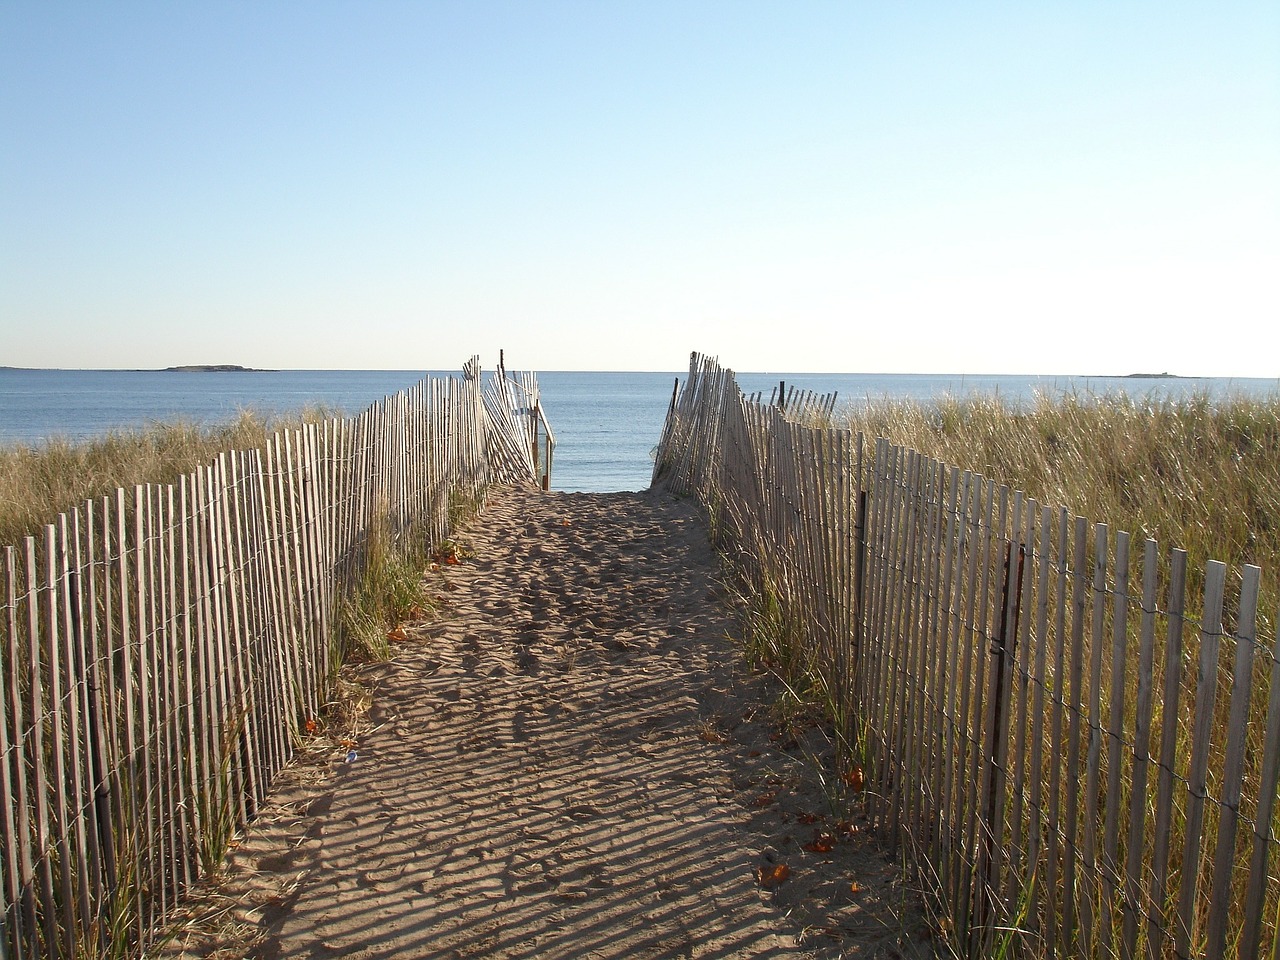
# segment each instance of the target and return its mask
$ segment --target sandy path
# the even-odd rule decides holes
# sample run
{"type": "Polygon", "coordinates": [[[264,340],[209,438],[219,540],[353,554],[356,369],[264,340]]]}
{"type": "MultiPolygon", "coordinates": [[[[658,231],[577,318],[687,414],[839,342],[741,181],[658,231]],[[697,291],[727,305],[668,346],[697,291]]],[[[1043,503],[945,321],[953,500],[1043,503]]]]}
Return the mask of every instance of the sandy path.
{"type": "Polygon", "coordinates": [[[826,856],[801,849],[815,830],[834,820],[821,728],[781,736],[759,698],[768,694],[742,667],[704,530],[692,506],[659,494],[554,494],[504,489],[461,540],[472,556],[431,576],[443,615],[414,629],[393,660],[360,671],[373,703],[353,762],[331,761],[328,777],[285,777],[276,800],[232,857],[226,881],[210,901],[240,925],[181,936],[167,951],[193,956],[247,952],[260,957],[756,957],[927,955],[917,914],[900,915],[903,895],[894,870],[851,828],[826,856]],[[792,877],[772,891],[758,885],[758,869],[785,861],[792,877]]]}

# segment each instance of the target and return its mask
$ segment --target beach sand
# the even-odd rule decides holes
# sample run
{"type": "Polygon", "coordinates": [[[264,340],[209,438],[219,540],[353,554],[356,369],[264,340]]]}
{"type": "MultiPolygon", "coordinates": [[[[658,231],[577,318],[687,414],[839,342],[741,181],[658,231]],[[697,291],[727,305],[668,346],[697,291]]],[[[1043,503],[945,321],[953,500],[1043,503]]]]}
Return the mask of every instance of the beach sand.
{"type": "Polygon", "coordinates": [[[739,626],[693,503],[660,493],[562,494],[503,488],[459,537],[463,562],[427,574],[438,614],[408,626],[390,661],[347,670],[366,692],[366,707],[347,744],[319,737],[279,779],[271,802],[231,853],[221,879],[200,889],[161,957],[471,957],[933,957],[935,944],[900,870],[864,832],[865,824],[837,802],[830,737],[818,722],[777,724],[777,688],[747,667],[733,637],[739,626]]]}

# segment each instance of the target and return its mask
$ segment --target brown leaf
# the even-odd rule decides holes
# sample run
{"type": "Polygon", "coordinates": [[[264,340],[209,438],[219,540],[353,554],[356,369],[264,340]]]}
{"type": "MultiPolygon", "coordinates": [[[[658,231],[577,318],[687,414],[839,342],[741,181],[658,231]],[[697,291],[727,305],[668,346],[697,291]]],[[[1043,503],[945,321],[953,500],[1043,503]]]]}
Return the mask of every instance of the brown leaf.
{"type": "Polygon", "coordinates": [[[863,769],[861,765],[853,765],[845,774],[844,778],[847,786],[855,793],[859,793],[863,790],[865,781],[863,769]]]}
{"type": "Polygon", "coordinates": [[[775,801],[777,794],[777,790],[771,790],[760,794],[753,802],[753,806],[760,808],[766,807],[770,805],[775,801]]]}
{"type": "Polygon", "coordinates": [[[387,632],[387,639],[392,642],[402,642],[408,639],[407,633],[403,628],[399,626],[387,632]]]}
{"type": "Polygon", "coordinates": [[[757,868],[757,878],[759,885],[765,889],[772,889],[780,885],[790,877],[790,868],[784,863],[768,867],[762,866],[757,868]]]}
{"type": "Polygon", "coordinates": [[[797,815],[797,821],[802,824],[809,825],[819,822],[820,816],[810,813],[802,813],[797,815]]]}
{"type": "Polygon", "coordinates": [[[824,854],[830,852],[833,848],[835,844],[835,839],[831,833],[814,830],[814,842],[804,845],[803,849],[810,852],[824,854]]]}

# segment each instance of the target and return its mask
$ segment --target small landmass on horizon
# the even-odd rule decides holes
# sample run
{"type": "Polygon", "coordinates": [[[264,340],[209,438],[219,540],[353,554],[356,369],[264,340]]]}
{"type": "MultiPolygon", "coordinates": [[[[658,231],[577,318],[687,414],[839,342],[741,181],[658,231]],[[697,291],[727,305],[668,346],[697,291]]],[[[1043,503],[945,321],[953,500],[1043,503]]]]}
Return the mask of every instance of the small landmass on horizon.
{"type": "Polygon", "coordinates": [[[198,364],[194,365],[184,365],[165,367],[162,372],[267,372],[256,368],[252,368],[234,364],[198,364]]]}

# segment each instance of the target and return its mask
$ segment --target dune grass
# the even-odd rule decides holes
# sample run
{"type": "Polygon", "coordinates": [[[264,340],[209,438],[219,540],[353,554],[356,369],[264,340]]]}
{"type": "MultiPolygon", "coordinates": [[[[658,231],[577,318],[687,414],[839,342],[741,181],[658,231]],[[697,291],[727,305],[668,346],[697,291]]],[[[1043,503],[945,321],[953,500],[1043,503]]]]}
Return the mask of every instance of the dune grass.
{"type": "Polygon", "coordinates": [[[90,499],[143,483],[168,484],[227,450],[261,448],[277,431],[331,418],[335,412],[318,405],[292,415],[273,417],[247,409],[227,423],[207,427],[184,421],[160,422],[140,430],[115,432],[94,440],[76,442],[63,438],[36,445],[22,444],[0,445],[0,545],[16,545],[25,536],[35,535],[43,525],[90,499]]]}
{"type": "MultiPolygon", "coordinates": [[[[230,422],[205,427],[183,420],[155,423],[143,430],[115,432],[93,440],[75,442],[62,438],[38,445],[0,445],[0,545],[16,545],[24,537],[38,534],[42,526],[91,499],[139,484],[169,484],[228,450],[260,449],[278,432],[333,418],[336,412],[322,406],[310,406],[295,414],[275,417],[246,409],[230,422]]],[[[389,654],[387,632],[412,612],[415,616],[429,605],[420,581],[428,550],[422,545],[416,552],[392,547],[389,532],[377,525],[366,547],[366,569],[343,602],[340,614],[339,663],[348,653],[359,659],[383,659],[389,654]]]]}
{"type": "MultiPolygon", "coordinates": [[[[1264,649],[1274,643],[1280,579],[1280,396],[1170,399],[1067,395],[1016,406],[994,397],[946,398],[929,404],[888,399],[844,411],[843,425],[985,475],[1052,506],[1065,505],[1073,514],[1158,541],[1163,554],[1176,547],[1188,551],[1188,602],[1197,609],[1208,560],[1225,562],[1235,581],[1227,585],[1228,623],[1234,610],[1242,563],[1262,568],[1258,634],[1264,649]]],[[[1270,667],[1260,656],[1253,667],[1247,698],[1241,817],[1253,816],[1262,783],[1261,765],[1270,667]]],[[[1133,662],[1126,662],[1101,695],[1101,716],[1110,716],[1112,701],[1120,703],[1124,729],[1133,730],[1137,682],[1133,662]]],[[[1220,660],[1213,718],[1212,777],[1219,775],[1231,704],[1230,671],[1220,660]]],[[[1183,864],[1184,814],[1175,811],[1170,834],[1170,880],[1193,868],[1201,877],[1201,890],[1210,880],[1209,861],[1183,864]]],[[[1199,642],[1189,627],[1179,684],[1184,713],[1193,696],[1199,642]]],[[[1174,767],[1180,782],[1187,778],[1193,735],[1188,714],[1174,729],[1174,767]]],[[[1277,893],[1269,890],[1263,943],[1280,952],[1277,893]]],[[[1215,841],[1223,813],[1219,802],[1210,802],[1200,831],[1207,848],[1215,841]]],[[[1119,943],[1120,911],[1098,890],[1095,905],[1114,925],[1102,934],[1119,943]]],[[[1248,870],[1232,871],[1232,903],[1244,904],[1248,870]]],[[[1101,760],[1102,778],[1131,788],[1123,771],[1101,760]]],[[[1194,941],[1204,942],[1206,898],[1195,909],[1194,941]]],[[[1251,839],[1237,833],[1235,863],[1248,863],[1251,839]]],[[[1043,944],[1019,930],[1020,950],[1037,957],[1043,944]]],[[[1147,817],[1143,843],[1150,850],[1159,842],[1147,817]]],[[[1064,777],[1055,762],[1029,777],[1064,777]]],[[[1138,636],[1138,610],[1130,607],[1128,634],[1138,636]]],[[[1104,636],[1112,635],[1112,609],[1103,612],[1104,636]]],[[[1061,694],[1063,677],[1050,677],[1050,694],[1061,694]]],[[[1094,802],[1102,810],[1108,802],[1100,787],[1094,802]]],[[[1237,932],[1241,917],[1233,912],[1228,922],[1237,932]]],[[[1047,890],[1038,896],[1062,897],[1062,890],[1047,890]]],[[[1163,721],[1165,704],[1158,702],[1154,713],[1163,721]]],[[[1086,660],[1092,652],[1092,639],[1083,644],[1086,660]]],[[[1156,903],[1147,907],[1163,913],[1169,905],[1156,903]]]]}
{"type": "Polygon", "coordinates": [[[944,398],[931,403],[885,399],[844,410],[842,424],[1004,483],[1047,505],[1066,505],[1073,513],[1162,545],[1187,550],[1190,570],[1201,570],[1210,558],[1232,565],[1257,564],[1264,572],[1263,618],[1274,623],[1280,567],[1280,393],[1264,398],[1237,396],[1217,400],[1200,395],[1179,399],[1067,394],[1055,397],[1041,395],[1022,407],[997,397],[944,398]]]}

